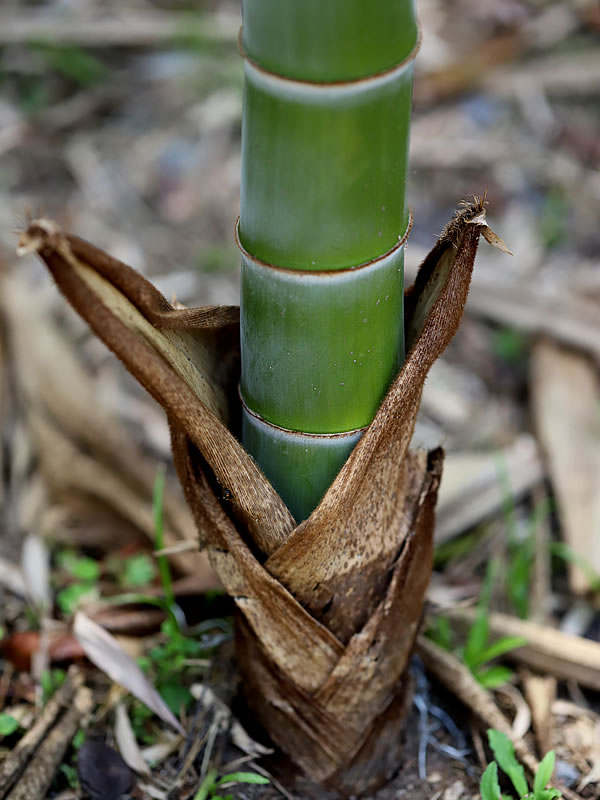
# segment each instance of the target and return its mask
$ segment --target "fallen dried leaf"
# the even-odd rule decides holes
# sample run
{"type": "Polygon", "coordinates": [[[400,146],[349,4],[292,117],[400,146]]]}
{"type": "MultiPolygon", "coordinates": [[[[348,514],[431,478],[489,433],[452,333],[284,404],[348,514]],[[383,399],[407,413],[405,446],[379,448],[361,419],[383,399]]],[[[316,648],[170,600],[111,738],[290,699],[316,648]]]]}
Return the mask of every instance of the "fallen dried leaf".
{"type": "Polygon", "coordinates": [[[40,537],[33,533],[27,535],[24,539],[21,556],[22,571],[25,579],[29,600],[41,611],[49,610],[51,600],[49,554],[48,549],[40,537]]]}
{"type": "Polygon", "coordinates": [[[496,694],[507,699],[513,710],[511,730],[513,739],[522,739],[530,729],[531,725],[532,717],[530,709],[520,691],[513,685],[508,683],[495,689],[496,694]]]}
{"type": "Polygon", "coordinates": [[[483,236],[488,243],[492,246],[496,248],[509,255],[513,255],[512,251],[510,251],[502,239],[488,226],[484,225],[481,231],[483,236]]]}
{"type": "MultiPolygon", "coordinates": [[[[547,457],[550,476],[557,501],[564,539],[578,556],[598,575],[600,571],[600,416],[598,412],[600,400],[600,383],[596,366],[580,353],[568,350],[548,341],[541,341],[533,348],[531,372],[532,403],[535,423],[542,447],[547,457]]],[[[575,564],[569,563],[570,588],[579,593],[587,591],[590,586],[589,577],[575,564]]]]}
{"type": "MultiPolygon", "coordinates": [[[[273,753],[273,749],[265,746],[252,739],[237,719],[232,717],[229,723],[230,727],[230,733],[233,744],[249,756],[254,758],[273,753]]],[[[226,712],[231,716],[231,712],[222,700],[218,697],[210,686],[205,684],[194,684],[190,690],[193,697],[201,703],[204,708],[209,709],[216,707],[226,712]]]]}
{"type": "Polygon", "coordinates": [[[119,684],[141,701],[164,721],[176,729],[179,733],[184,734],[184,730],[154,687],[150,683],[136,663],[122,649],[114,637],[81,612],[76,612],[73,631],[90,661],[109,676],[114,682],[119,684]]]}
{"type": "Polygon", "coordinates": [[[534,730],[539,753],[543,755],[553,748],[552,738],[554,726],[554,721],[552,711],[552,705],[556,697],[557,682],[554,677],[535,675],[528,672],[521,675],[527,701],[531,711],[534,730]]]}
{"type": "Polygon", "coordinates": [[[143,757],[142,753],[138,745],[124,703],[118,702],[115,708],[115,724],[114,729],[116,742],[119,748],[120,753],[124,761],[132,770],[141,775],[150,775],[151,771],[143,757]]]}

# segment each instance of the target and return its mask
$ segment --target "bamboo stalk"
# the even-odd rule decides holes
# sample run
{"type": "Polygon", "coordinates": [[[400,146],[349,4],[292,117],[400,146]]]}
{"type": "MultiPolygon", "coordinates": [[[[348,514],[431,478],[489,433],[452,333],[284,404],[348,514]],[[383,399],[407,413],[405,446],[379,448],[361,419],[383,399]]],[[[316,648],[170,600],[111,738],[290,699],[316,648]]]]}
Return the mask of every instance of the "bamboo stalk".
{"type": "Polygon", "coordinates": [[[244,409],[243,440],[298,521],[307,517],[315,507],[375,413],[404,359],[403,292],[403,247],[409,227],[405,191],[414,53],[419,42],[413,3],[409,0],[375,0],[366,8],[360,0],[285,2],[278,0],[245,0],[242,42],[246,59],[242,144],[241,210],[238,237],[242,256],[241,329],[242,374],[240,388],[244,409]]]}

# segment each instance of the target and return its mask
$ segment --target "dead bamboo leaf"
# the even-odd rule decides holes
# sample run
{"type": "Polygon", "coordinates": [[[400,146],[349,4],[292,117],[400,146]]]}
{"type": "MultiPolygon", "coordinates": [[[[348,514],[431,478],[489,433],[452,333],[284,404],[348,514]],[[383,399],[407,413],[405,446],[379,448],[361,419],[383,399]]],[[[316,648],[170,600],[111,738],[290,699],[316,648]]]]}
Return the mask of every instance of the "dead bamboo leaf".
{"type": "MultiPolygon", "coordinates": [[[[548,620],[550,605],[551,583],[551,553],[550,544],[552,536],[550,515],[540,515],[534,528],[533,533],[534,550],[532,571],[529,610],[529,620],[544,625],[548,620]]],[[[547,490],[543,482],[532,491],[532,502],[536,508],[551,508],[547,490]]]]}
{"type": "Polygon", "coordinates": [[[431,70],[426,74],[420,76],[415,85],[415,101],[421,104],[430,103],[440,99],[450,97],[480,84],[491,69],[506,62],[510,62],[525,48],[525,42],[521,29],[489,38],[470,50],[467,58],[463,52],[459,60],[446,64],[442,68],[431,70]]]}
{"type": "Polygon", "coordinates": [[[231,507],[264,552],[271,553],[293,528],[293,520],[288,510],[254,462],[223,423],[229,416],[229,397],[234,397],[239,360],[238,339],[239,309],[231,307],[208,307],[201,309],[175,310],[153,286],[129,267],[80,239],[62,232],[56,223],[41,218],[32,222],[20,238],[18,254],[37,252],[47,265],[61,291],[97,334],[168,413],[170,418],[182,426],[208,463],[219,483],[229,491],[231,507]]]}
{"type": "Polygon", "coordinates": [[[142,755],[146,764],[156,766],[160,764],[181,746],[182,740],[180,736],[170,731],[161,731],[159,741],[142,749],[142,755]]]}
{"type": "Polygon", "coordinates": [[[481,233],[487,242],[492,246],[509,255],[513,255],[512,251],[510,251],[502,239],[487,225],[482,225],[481,233]]]}
{"type": "Polygon", "coordinates": [[[97,605],[86,604],[86,613],[98,624],[106,630],[115,635],[124,636],[145,636],[160,631],[160,626],[166,616],[165,612],[159,608],[146,607],[142,608],[118,607],[111,603],[103,607],[101,603],[97,605]]]}
{"type": "Polygon", "coordinates": [[[194,684],[190,689],[192,695],[202,706],[206,710],[217,708],[229,716],[229,730],[233,744],[250,757],[255,758],[274,753],[273,749],[265,746],[253,740],[248,734],[237,719],[233,718],[230,710],[226,705],[215,693],[213,689],[208,685],[204,684],[194,684]]]}
{"type": "Polygon", "coordinates": [[[552,710],[552,706],[556,698],[557,682],[553,676],[543,676],[524,671],[521,677],[524,688],[526,699],[531,710],[532,721],[539,754],[544,755],[553,748],[553,738],[554,720],[552,710]]]}
{"type": "Polygon", "coordinates": [[[582,778],[577,787],[579,792],[589,783],[599,781],[600,752],[599,748],[600,738],[600,716],[590,709],[565,700],[555,699],[552,704],[552,748],[556,750],[557,757],[572,765],[580,774],[582,778]]]}
{"type": "MultiPolygon", "coordinates": [[[[418,504],[408,501],[405,509],[394,497],[422,497],[431,489],[429,472],[423,454],[407,455],[425,378],[432,364],[445,348],[457,330],[467,296],[482,223],[470,224],[472,219],[483,214],[483,200],[462,209],[443,231],[437,243],[422,265],[414,285],[407,293],[405,310],[407,358],[367,431],[352,453],[318,507],[267,562],[267,569],[284,583],[319,619],[327,608],[326,625],[345,641],[369,617],[377,603],[382,589],[374,576],[383,577],[395,559],[412,526],[408,508],[417,509],[418,504]],[[356,596],[364,598],[359,604],[353,600],[356,596]]],[[[430,564],[423,563],[423,570],[430,574],[430,564]]]]}
{"type": "Polygon", "coordinates": [[[600,60],[596,48],[591,47],[579,53],[570,53],[568,59],[564,53],[556,54],[529,60],[485,76],[484,83],[486,90],[500,97],[514,97],[525,86],[534,86],[537,90],[555,97],[560,96],[572,97],[576,95],[596,94],[600,75],[600,60]]]}
{"type": "Polygon", "coordinates": [[[127,712],[123,703],[119,701],[115,708],[115,724],[114,729],[116,742],[118,746],[120,754],[127,765],[138,774],[149,776],[151,771],[144,759],[135,737],[127,712]]]}
{"type": "Polygon", "coordinates": [[[28,598],[39,610],[46,611],[50,608],[51,597],[50,584],[50,557],[48,549],[42,539],[35,534],[29,534],[24,538],[21,560],[23,574],[26,582],[28,598]]]}
{"type": "MultiPolygon", "coordinates": [[[[31,15],[15,9],[13,14],[5,9],[0,22],[0,41],[2,45],[28,43],[32,41],[46,41],[82,47],[156,47],[163,43],[169,45],[184,31],[189,31],[191,22],[189,15],[183,11],[163,10],[141,8],[133,10],[124,6],[115,8],[115,13],[106,16],[92,17],[75,9],[69,15],[59,17],[32,9],[31,15]]],[[[216,43],[232,43],[236,41],[240,25],[239,13],[221,11],[217,14],[207,14],[197,22],[197,29],[204,41],[216,43]]]]}
{"type": "Polygon", "coordinates": [[[116,683],[122,686],[141,701],[164,721],[173,727],[180,733],[185,734],[182,726],[169,709],[157,691],[150,683],[136,663],[125,652],[114,637],[81,612],[76,612],[73,631],[90,661],[116,683]]]}
{"type": "Polygon", "coordinates": [[[84,658],[85,654],[76,639],[66,631],[57,630],[52,632],[28,631],[16,631],[3,638],[0,644],[0,654],[19,671],[29,671],[43,645],[47,648],[46,657],[50,663],[78,661],[84,658]]]}
{"type": "MultiPolygon", "coordinates": [[[[585,356],[547,341],[541,341],[533,348],[531,369],[532,401],[535,425],[546,457],[562,525],[563,538],[573,550],[596,574],[600,574],[600,382],[596,367],[585,356]]],[[[579,593],[589,590],[589,577],[575,564],[569,564],[570,588],[579,593]]]]}

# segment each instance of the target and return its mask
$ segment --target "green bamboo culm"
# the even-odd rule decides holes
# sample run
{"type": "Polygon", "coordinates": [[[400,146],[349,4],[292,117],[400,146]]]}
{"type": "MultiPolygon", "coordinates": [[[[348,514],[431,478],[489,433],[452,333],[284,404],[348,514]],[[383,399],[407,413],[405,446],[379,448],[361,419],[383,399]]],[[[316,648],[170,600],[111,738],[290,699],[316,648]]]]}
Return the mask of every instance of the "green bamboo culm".
{"type": "Polygon", "coordinates": [[[242,257],[241,321],[243,441],[299,522],[311,514],[372,418],[404,358],[403,301],[403,249],[410,222],[405,197],[414,57],[419,40],[413,0],[243,0],[242,44],[245,68],[242,150],[241,206],[238,236],[242,257]]]}

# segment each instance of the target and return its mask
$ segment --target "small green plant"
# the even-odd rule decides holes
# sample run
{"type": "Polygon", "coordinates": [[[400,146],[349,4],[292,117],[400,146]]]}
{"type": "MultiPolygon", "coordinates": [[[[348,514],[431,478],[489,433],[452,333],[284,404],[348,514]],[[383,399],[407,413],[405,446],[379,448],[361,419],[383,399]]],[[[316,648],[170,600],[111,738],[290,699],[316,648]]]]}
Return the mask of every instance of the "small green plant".
{"type": "Polygon", "coordinates": [[[570,205],[567,197],[563,189],[557,185],[550,186],[544,197],[541,205],[539,219],[539,230],[543,241],[547,248],[554,248],[563,244],[569,235],[569,227],[570,205]]]}
{"type": "Polygon", "coordinates": [[[80,787],[76,764],[77,754],[86,737],[86,731],[80,727],[71,741],[67,752],[51,787],[51,795],[54,796],[54,791],[61,793],[65,787],[77,793],[80,787]]]}
{"type": "Polygon", "coordinates": [[[19,82],[19,100],[20,106],[23,112],[28,115],[35,115],[49,106],[50,102],[50,92],[47,84],[42,77],[35,75],[23,75],[19,82]]]}
{"type": "Polygon", "coordinates": [[[427,630],[427,636],[442,648],[448,651],[454,651],[453,642],[453,635],[450,620],[446,615],[441,614],[432,619],[427,630]]]}
{"type": "Polygon", "coordinates": [[[156,566],[151,556],[146,553],[137,553],[128,557],[112,556],[107,559],[106,564],[106,568],[109,573],[114,576],[120,588],[126,591],[143,588],[151,584],[156,576],[156,566]]]}
{"type": "Polygon", "coordinates": [[[159,692],[174,714],[178,714],[190,704],[192,696],[188,688],[182,684],[181,678],[189,662],[206,656],[206,649],[202,642],[186,636],[181,632],[176,622],[170,616],[161,624],[162,641],[150,649],[147,656],[141,658],[137,661],[143,669],[152,675],[155,684],[159,692]]]}
{"type": "Polygon", "coordinates": [[[494,729],[489,729],[487,733],[490,747],[494,755],[494,760],[487,767],[482,776],[480,784],[480,791],[482,800],[510,800],[512,796],[502,795],[498,779],[498,766],[508,776],[520,800],[554,800],[562,796],[559,790],[552,788],[546,788],[551,778],[555,761],[555,755],[553,750],[546,754],[539,766],[534,779],[533,791],[530,791],[522,765],[517,761],[512,743],[506,735],[494,729]]]}
{"type": "MultiPolygon", "coordinates": [[[[69,616],[73,614],[84,597],[90,599],[98,594],[98,584],[101,574],[101,565],[95,560],[86,556],[79,555],[71,550],[67,549],[59,551],[56,557],[57,566],[72,576],[76,580],[57,592],[57,602],[63,614],[69,616]]],[[[126,558],[112,557],[106,561],[106,569],[117,581],[121,587],[128,590],[140,588],[151,584],[156,574],[156,569],[151,557],[145,553],[139,553],[126,558]]]]}
{"type": "Polygon", "coordinates": [[[66,673],[64,670],[56,668],[57,669],[47,669],[42,672],[40,678],[40,683],[42,691],[42,703],[45,704],[53,695],[56,691],[63,683],[66,677],[66,673]]]}
{"type": "Polygon", "coordinates": [[[86,738],[86,731],[81,727],[76,733],[71,742],[71,747],[76,751],[78,751],[84,742],[86,738]]]}
{"type": "Polygon", "coordinates": [[[481,685],[488,689],[495,688],[507,682],[513,676],[513,670],[503,665],[486,666],[490,661],[526,644],[524,637],[505,636],[490,644],[489,637],[489,619],[491,595],[497,572],[497,563],[493,558],[489,563],[485,580],[482,589],[475,619],[468,632],[465,646],[462,655],[464,663],[470,670],[481,685]]]}
{"type": "Polygon", "coordinates": [[[91,582],[97,581],[100,576],[100,568],[97,562],[93,559],[85,556],[81,556],[70,550],[62,550],[57,555],[57,565],[68,572],[74,577],[82,581],[91,582]]]}
{"type": "Polygon", "coordinates": [[[40,56],[49,70],[53,70],[82,88],[88,88],[98,84],[107,78],[108,71],[104,64],[94,56],[77,46],[58,44],[46,42],[34,42],[31,46],[32,50],[40,56]]]}
{"type": "MultiPolygon", "coordinates": [[[[153,508],[155,539],[155,549],[159,551],[163,550],[165,546],[164,535],[164,505],[165,471],[164,466],[161,464],[157,470],[153,492],[153,508]]],[[[166,603],[171,611],[175,606],[175,598],[172,586],[172,579],[168,559],[165,555],[157,556],[158,568],[166,603]]]]}
{"type": "Polygon", "coordinates": [[[427,635],[440,646],[449,651],[453,651],[460,657],[479,683],[485,688],[493,689],[507,682],[513,676],[513,670],[503,665],[487,666],[489,662],[527,643],[523,637],[510,636],[502,637],[494,642],[489,642],[489,610],[492,590],[497,570],[497,563],[492,559],[489,563],[482,589],[475,619],[468,631],[464,648],[457,648],[453,646],[451,625],[448,618],[442,615],[437,617],[428,630],[427,635]]]}
{"type": "Polygon", "coordinates": [[[93,558],[77,555],[73,550],[60,550],[56,557],[57,565],[77,580],[57,592],[56,600],[61,610],[66,616],[72,615],[84,597],[90,597],[97,593],[97,586],[100,575],[100,566],[93,558]]]}
{"type": "Polygon", "coordinates": [[[227,774],[218,779],[218,775],[217,770],[211,769],[207,774],[193,798],[193,800],[233,800],[233,795],[229,794],[224,795],[220,794],[218,790],[237,784],[246,784],[265,785],[269,783],[269,780],[263,776],[256,773],[248,772],[239,772],[227,774]]]}
{"type": "Polygon", "coordinates": [[[78,789],[79,783],[76,767],[70,764],[60,764],[60,772],[64,777],[70,789],[74,790],[78,789]]]}
{"type": "Polygon", "coordinates": [[[523,333],[516,329],[504,326],[494,331],[492,338],[492,348],[495,355],[502,361],[509,365],[517,365],[525,359],[529,338],[523,333]]]}
{"type": "Polygon", "coordinates": [[[13,733],[18,729],[19,723],[17,719],[11,715],[7,713],[0,713],[0,737],[11,735],[13,733]]]}
{"type": "Polygon", "coordinates": [[[503,459],[498,460],[498,474],[502,492],[502,499],[508,546],[507,550],[508,560],[505,583],[508,602],[514,611],[520,618],[525,619],[529,617],[529,601],[531,578],[531,572],[534,556],[534,535],[536,529],[552,510],[551,502],[547,497],[535,504],[521,534],[514,497],[510,484],[508,471],[503,459]]]}
{"type": "Polygon", "coordinates": [[[200,249],[196,255],[196,259],[199,269],[206,273],[223,273],[227,271],[232,271],[233,264],[237,269],[237,247],[234,245],[224,245],[220,244],[216,245],[207,244],[200,249]]]}
{"type": "MultiPolygon", "coordinates": [[[[160,642],[151,648],[147,655],[137,660],[141,667],[151,675],[158,690],[173,713],[178,714],[190,704],[192,696],[189,690],[182,682],[182,677],[188,669],[197,669],[201,666],[209,651],[217,642],[215,638],[207,639],[200,634],[209,632],[213,628],[220,628],[224,636],[230,636],[229,625],[223,620],[207,620],[194,628],[188,629],[184,616],[176,603],[169,563],[166,556],[158,556],[157,560],[164,598],[147,598],[148,601],[158,605],[166,612],[167,617],[161,626],[162,637],[160,642]]],[[[153,505],[155,532],[155,547],[157,551],[164,548],[164,524],[163,501],[165,480],[164,468],[160,467],[157,471],[153,495],[153,505]]],[[[147,720],[143,711],[138,714],[136,709],[134,716],[134,726],[140,727],[147,720]]],[[[144,601],[144,596],[140,594],[137,601],[144,601]]]]}
{"type": "Polygon", "coordinates": [[[434,566],[439,569],[449,562],[471,553],[474,548],[486,537],[487,529],[485,524],[481,524],[471,531],[467,533],[436,546],[434,558],[434,566]]]}

